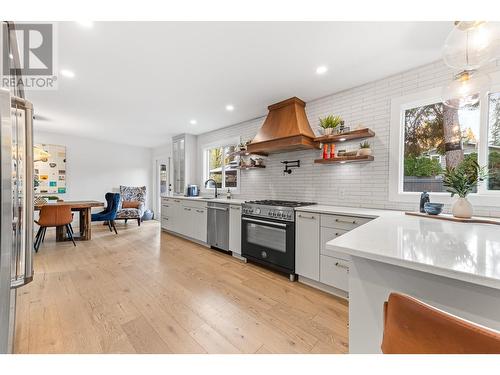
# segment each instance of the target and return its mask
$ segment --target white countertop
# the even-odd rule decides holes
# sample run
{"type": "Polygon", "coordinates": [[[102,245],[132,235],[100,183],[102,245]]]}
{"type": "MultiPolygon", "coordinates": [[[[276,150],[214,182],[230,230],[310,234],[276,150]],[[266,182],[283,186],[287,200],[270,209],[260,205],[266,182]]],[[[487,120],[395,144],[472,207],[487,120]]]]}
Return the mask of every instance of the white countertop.
{"type": "Polygon", "coordinates": [[[185,200],[194,200],[207,202],[224,203],[236,205],[240,205],[246,201],[244,200],[236,199],[230,198],[232,199],[222,198],[213,198],[212,200],[212,196],[206,196],[190,197],[179,195],[181,196],[162,196],[162,198],[184,199],[185,200]],[[211,198],[209,199],[203,199],[205,198],[211,198]]]}
{"type": "Polygon", "coordinates": [[[500,289],[500,226],[488,224],[475,224],[446,221],[423,217],[408,216],[403,212],[344,207],[322,206],[318,205],[299,208],[303,211],[342,214],[377,218],[327,243],[326,248],[333,251],[339,251],[353,256],[386,263],[494,288],[500,289]]]}

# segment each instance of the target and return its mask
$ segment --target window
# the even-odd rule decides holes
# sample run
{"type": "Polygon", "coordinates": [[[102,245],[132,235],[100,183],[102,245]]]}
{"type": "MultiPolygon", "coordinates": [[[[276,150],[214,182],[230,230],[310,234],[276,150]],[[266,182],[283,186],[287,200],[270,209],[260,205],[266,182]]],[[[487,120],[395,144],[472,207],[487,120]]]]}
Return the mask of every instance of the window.
{"type": "MultiPolygon", "coordinates": [[[[390,149],[389,160],[389,199],[393,201],[418,203],[418,195],[423,191],[431,192],[431,201],[450,204],[452,200],[442,183],[442,175],[447,166],[453,166],[462,160],[473,159],[483,166],[488,166],[490,174],[488,180],[478,185],[477,191],[470,195],[471,203],[481,205],[500,206],[500,85],[490,87],[491,93],[481,93],[479,104],[457,110],[445,106],[441,101],[441,87],[403,97],[392,99],[391,106],[390,149]]],[[[500,82],[500,74],[490,75],[493,82],[500,82]]]]}
{"type": "MultiPolygon", "coordinates": [[[[216,181],[217,188],[227,188],[236,189],[238,188],[239,174],[239,167],[238,156],[234,155],[235,146],[219,146],[217,147],[212,147],[205,149],[205,180],[212,179],[216,181]]],[[[212,189],[214,187],[209,185],[212,189]]]]}
{"type": "Polygon", "coordinates": [[[404,109],[404,125],[403,168],[404,172],[403,181],[403,192],[447,192],[442,182],[442,174],[446,167],[462,159],[471,158],[477,161],[478,154],[480,115],[479,105],[461,109],[457,111],[447,107],[440,102],[404,109]]]}
{"type": "Polygon", "coordinates": [[[490,170],[490,175],[487,186],[489,190],[500,190],[500,92],[489,95],[489,105],[488,128],[488,167],[490,170]]]}

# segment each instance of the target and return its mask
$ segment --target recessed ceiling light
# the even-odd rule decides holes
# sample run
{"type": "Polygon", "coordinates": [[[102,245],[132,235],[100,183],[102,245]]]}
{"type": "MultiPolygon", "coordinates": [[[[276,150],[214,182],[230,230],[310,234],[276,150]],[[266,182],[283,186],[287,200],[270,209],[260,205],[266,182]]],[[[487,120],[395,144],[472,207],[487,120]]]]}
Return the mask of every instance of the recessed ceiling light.
{"type": "Polygon", "coordinates": [[[232,111],[234,110],[234,106],[230,104],[226,105],[225,109],[228,111],[232,111]]]}
{"type": "Polygon", "coordinates": [[[92,28],[93,26],[93,21],[76,21],[80,26],[88,28],[92,28]]]}
{"type": "Polygon", "coordinates": [[[191,119],[193,120],[190,120],[190,124],[193,125],[197,124],[197,121],[195,119],[191,119]]]}
{"type": "Polygon", "coordinates": [[[12,53],[9,53],[9,57],[10,59],[14,59],[14,57],[12,53]]]}
{"type": "Polygon", "coordinates": [[[69,78],[73,78],[75,77],[75,73],[72,71],[66,69],[62,69],[60,72],[62,76],[69,78]]]}
{"type": "Polygon", "coordinates": [[[340,161],[340,164],[345,164],[347,162],[345,161],[340,161]]]}
{"type": "Polygon", "coordinates": [[[325,66],[320,66],[316,68],[316,73],[321,75],[322,74],[326,73],[328,70],[329,69],[325,66]]]}
{"type": "Polygon", "coordinates": [[[346,141],[346,138],[340,138],[339,141],[341,142],[346,141]]]}

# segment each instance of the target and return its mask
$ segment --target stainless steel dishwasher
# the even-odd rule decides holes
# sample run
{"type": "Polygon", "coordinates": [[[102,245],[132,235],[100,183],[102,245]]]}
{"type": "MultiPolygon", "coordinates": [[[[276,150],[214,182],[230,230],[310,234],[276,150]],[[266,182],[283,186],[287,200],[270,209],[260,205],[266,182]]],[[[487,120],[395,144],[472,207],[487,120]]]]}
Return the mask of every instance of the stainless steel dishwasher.
{"type": "Polygon", "coordinates": [[[208,202],[207,235],[207,241],[210,246],[227,251],[229,251],[229,205],[222,203],[208,202]]]}

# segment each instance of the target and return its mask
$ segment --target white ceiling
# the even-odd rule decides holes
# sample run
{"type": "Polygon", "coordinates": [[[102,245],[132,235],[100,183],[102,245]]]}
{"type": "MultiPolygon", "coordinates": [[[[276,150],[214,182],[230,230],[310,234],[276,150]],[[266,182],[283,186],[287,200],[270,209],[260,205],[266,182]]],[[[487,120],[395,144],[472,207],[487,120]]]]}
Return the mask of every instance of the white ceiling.
{"type": "Polygon", "coordinates": [[[34,103],[35,111],[43,120],[34,121],[37,130],[77,135],[135,145],[153,147],[167,142],[172,135],[184,132],[198,134],[267,114],[267,105],[294,96],[308,101],[440,59],[444,39],[452,26],[452,22],[273,22],[269,23],[175,22],[96,22],[91,29],[72,22],[61,22],[58,28],[58,68],[74,70],[75,78],[60,77],[58,91],[27,91],[27,97],[34,103]],[[320,77],[315,71],[319,65],[328,65],[329,71],[320,77]],[[235,109],[232,113],[225,110],[226,103],[234,105],[235,109]],[[191,119],[197,119],[197,125],[190,125],[191,119]]]}

